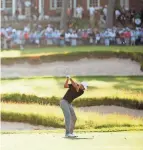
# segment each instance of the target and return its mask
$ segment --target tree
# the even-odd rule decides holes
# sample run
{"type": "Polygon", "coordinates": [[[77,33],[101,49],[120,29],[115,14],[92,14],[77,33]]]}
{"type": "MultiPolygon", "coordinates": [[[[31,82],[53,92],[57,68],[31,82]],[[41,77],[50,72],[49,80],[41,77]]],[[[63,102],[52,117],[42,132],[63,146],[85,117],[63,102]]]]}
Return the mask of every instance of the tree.
{"type": "Polygon", "coordinates": [[[69,3],[69,0],[62,0],[62,8],[61,15],[60,28],[61,29],[67,30],[67,18],[68,20],[67,11],[69,3]]]}
{"type": "Polygon", "coordinates": [[[108,5],[107,12],[106,25],[107,28],[112,28],[113,27],[114,19],[114,10],[116,2],[116,0],[108,0],[108,5]]]}

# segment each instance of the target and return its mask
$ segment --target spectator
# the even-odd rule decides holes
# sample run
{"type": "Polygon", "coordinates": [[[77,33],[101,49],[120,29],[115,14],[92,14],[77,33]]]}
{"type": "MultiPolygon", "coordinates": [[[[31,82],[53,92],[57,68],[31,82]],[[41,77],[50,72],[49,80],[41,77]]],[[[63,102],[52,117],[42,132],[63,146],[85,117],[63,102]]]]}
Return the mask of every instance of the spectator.
{"type": "Polygon", "coordinates": [[[130,31],[127,27],[124,33],[125,40],[125,44],[128,45],[129,45],[131,36],[131,35],[130,31]]]}
{"type": "Polygon", "coordinates": [[[131,9],[131,10],[130,14],[131,12],[130,19],[130,23],[134,23],[134,19],[136,18],[134,18],[136,13],[134,9],[131,9]]]}
{"type": "Polygon", "coordinates": [[[34,26],[36,27],[31,29],[33,30],[30,30],[29,25],[26,25],[23,30],[19,30],[13,29],[10,24],[7,28],[1,28],[0,32],[1,38],[1,44],[3,49],[10,49],[12,46],[19,45],[21,50],[23,50],[25,46],[26,45],[33,44],[31,45],[36,45],[39,47],[42,45],[59,45],[63,46],[68,45],[66,46],[89,45],[98,44],[103,45],[103,44],[108,46],[111,45],[138,45],[143,44],[143,29],[141,28],[132,29],[128,28],[121,28],[121,29],[114,27],[111,29],[107,29],[99,32],[98,30],[89,28],[87,29],[77,29],[77,31],[76,31],[72,28],[68,29],[68,30],[65,34],[63,30],[61,32],[57,29],[53,29],[52,25],[48,25],[48,27],[44,28],[43,29],[41,25],[34,26]]]}
{"type": "Polygon", "coordinates": [[[28,32],[29,34],[30,30],[30,25],[29,24],[24,27],[24,32],[28,32]]]}
{"type": "Polygon", "coordinates": [[[94,44],[94,39],[95,35],[93,31],[92,31],[88,34],[89,36],[89,44],[92,45],[94,44]]]}
{"type": "Polygon", "coordinates": [[[141,39],[141,43],[139,44],[143,44],[143,29],[141,29],[141,35],[140,33],[141,39]]]}
{"type": "Polygon", "coordinates": [[[132,30],[131,33],[131,45],[135,45],[136,38],[136,34],[134,30],[132,30]]]}
{"type": "Polygon", "coordinates": [[[50,30],[48,31],[46,30],[45,34],[47,41],[47,45],[53,45],[52,32],[54,31],[50,30]]]}
{"type": "Polygon", "coordinates": [[[69,7],[68,6],[67,12],[68,20],[71,20],[72,16],[72,9],[69,7]]]}
{"type": "Polygon", "coordinates": [[[143,7],[140,12],[141,16],[141,21],[143,25],[143,7]]]}
{"type": "Polygon", "coordinates": [[[116,9],[115,12],[115,16],[116,24],[118,22],[121,15],[121,11],[118,9],[116,9]]]}
{"type": "Polygon", "coordinates": [[[65,42],[67,46],[70,46],[71,44],[71,40],[70,39],[72,38],[72,34],[71,36],[70,32],[66,32],[65,35],[65,42]]]}
{"type": "Polygon", "coordinates": [[[135,44],[138,45],[140,44],[141,40],[141,34],[140,30],[141,32],[140,28],[136,28],[135,33],[136,37],[135,35],[136,39],[135,44]]]}
{"type": "Polygon", "coordinates": [[[116,32],[112,29],[110,32],[110,41],[112,45],[115,45],[116,41],[116,32]]]}
{"type": "Polygon", "coordinates": [[[37,20],[38,20],[40,13],[39,15],[39,11],[37,7],[35,7],[34,14],[35,15],[37,20]]]}
{"type": "Polygon", "coordinates": [[[49,23],[46,30],[48,32],[53,32],[53,29],[49,23]]]}
{"type": "Polygon", "coordinates": [[[117,31],[116,34],[116,43],[117,45],[121,45],[122,44],[119,31],[117,31]]]}
{"type": "Polygon", "coordinates": [[[91,27],[94,28],[95,24],[95,7],[91,6],[92,7],[89,7],[88,11],[89,9],[90,22],[91,27]]]}
{"type": "Polygon", "coordinates": [[[106,4],[104,8],[103,8],[104,20],[106,20],[107,16],[107,6],[106,4]]]}
{"type": "Polygon", "coordinates": [[[110,35],[109,30],[106,30],[104,34],[105,42],[105,46],[109,46],[110,44],[110,35]]]}
{"type": "Polygon", "coordinates": [[[64,30],[61,30],[60,35],[60,46],[65,46],[65,34],[64,30]]]}
{"type": "Polygon", "coordinates": [[[77,33],[78,37],[78,40],[77,38],[78,42],[78,45],[82,45],[83,44],[82,35],[82,30],[80,29],[79,28],[77,33]]]}
{"type": "Polygon", "coordinates": [[[71,46],[77,46],[77,39],[78,37],[76,31],[72,31],[74,32],[71,34],[71,46]]]}
{"type": "Polygon", "coordinates": [[[59,40],[59,33],[57,29],[56,29],[52,32],[52,36],[53,44],[57,46],[58,44],[59,46],[58,38],[59,40]]]}
{"type": "Polygon", "coordinates": [[[17,43],[17,33],[16,29],[14,29],[12,30],[11,39],[11,46],[14,47],[17,43]]]}
{"type": "Polygon", "coordinates": [[[15,17],[17,22],[19,21],[19,17],[18,19],[19,15],[19,10],[17,9],[15,13],[15,17]]]}
{"type": "Polygon", "coordinates": [[[125,27],[126,19],[125,15],[122,13],[119,18],[119,22],[121,23],[123,27],[125,27]]]}
{"type": "Polygon", "coordinates": [[[95,36],[95,44],[100,44],[100,38],[101,40],[100,34],[98,31],[95,36]]]}
{"type": "Polygon", "coordinates": [[[88,34],[86,30],[83,30],[82,32],[82,36],[83,44],[88,45],[89,44],[88,39],[88,34]]]}
{"type": "Polygon", "coordinates": [[[83,9],[79,4],[78,7],[76,9],[76,17],[80,19],[82,19],[84,9],[83,11],[83,9]]]}

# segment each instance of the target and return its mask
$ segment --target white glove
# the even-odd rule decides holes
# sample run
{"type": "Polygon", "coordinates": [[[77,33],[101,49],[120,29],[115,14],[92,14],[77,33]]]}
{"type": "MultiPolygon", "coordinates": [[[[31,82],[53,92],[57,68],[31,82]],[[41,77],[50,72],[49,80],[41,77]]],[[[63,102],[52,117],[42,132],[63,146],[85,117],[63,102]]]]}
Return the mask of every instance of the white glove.
{"type": "Polygon", "coordinates": [[[70,79],[70,75],[66,75],[66,78],[70,79]]]}

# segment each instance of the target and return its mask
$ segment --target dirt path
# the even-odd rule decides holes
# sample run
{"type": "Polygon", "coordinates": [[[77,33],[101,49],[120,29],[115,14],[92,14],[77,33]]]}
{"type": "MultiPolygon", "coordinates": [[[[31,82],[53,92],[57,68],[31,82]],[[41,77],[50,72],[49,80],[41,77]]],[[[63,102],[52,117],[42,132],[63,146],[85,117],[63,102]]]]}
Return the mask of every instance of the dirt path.
{"type": "Polygon", "coordinates": [[[21,64],[17,64],[9,66],[2,65],[2,72],[1,77],[21,77],[40,76],[65,76],[65,74],[78,75],[84,75],[82,76],[89,75],[143,75],[143,72],[140,71],[140,65],[136,62],[129,59],[121,59],[112,58],[108,59],[82,59],[78,61],[66,62],[61,62],[45,63],[38,65],[31,65],[27,63],[21,64]]]}
{"type": "Polygon", "coordinates": [[[78,134],[80,138],[84,137],[88,138],[93,136],[95,138],[91,139],[74,139],[76,140],[71,139],[67,139],[63,138],[64,134],[55,134],[57,133],[49,134],[5,134],[1,135],[1,141],[2,139],[1,148],[3,150],[142,150],[143,148],[143,141],[142,143],[143,136],[143,132],[125,132],[111,133],[107,132],[109,133],[88,133],[78,134]]]}

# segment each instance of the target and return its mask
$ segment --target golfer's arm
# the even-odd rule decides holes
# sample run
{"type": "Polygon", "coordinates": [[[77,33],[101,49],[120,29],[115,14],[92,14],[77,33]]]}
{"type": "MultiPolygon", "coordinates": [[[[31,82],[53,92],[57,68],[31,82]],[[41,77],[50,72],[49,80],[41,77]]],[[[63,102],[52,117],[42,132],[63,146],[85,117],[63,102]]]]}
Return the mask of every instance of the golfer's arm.
{"type": "Polygon", "coordinates": [[[69,83],[69,78],[67,78],[65,84],[64,83],[64,88],[69,88],[68,81],[69,83]]]}
{"type": "Polygon", "coordinates": [[[79,86],[77,86],[77,83],[76,83],[70,78],[71,83],[78,93],[79,89],[79,86]]]}

